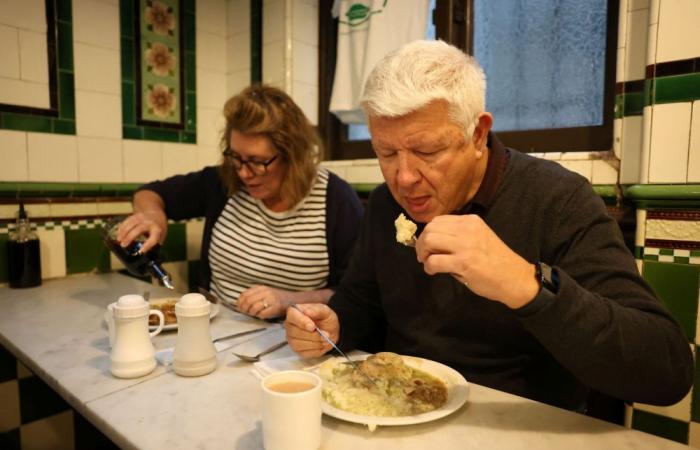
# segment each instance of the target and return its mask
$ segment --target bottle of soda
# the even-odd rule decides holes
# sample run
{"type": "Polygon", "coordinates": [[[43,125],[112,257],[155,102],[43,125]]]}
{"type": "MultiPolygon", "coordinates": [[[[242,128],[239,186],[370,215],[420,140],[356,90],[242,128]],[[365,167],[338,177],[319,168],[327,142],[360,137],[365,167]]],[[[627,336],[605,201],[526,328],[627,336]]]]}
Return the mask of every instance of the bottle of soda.
{"type": "Polygon", "coordinates": [[[35,232],[31,230],[31,226],[24,207],[24,205],[21,201],[16,224],[15,230],[9,233],[7,244],[7,248],[9,272],[9,286],[12,288],[23,288],[39,286],[42,282],[41,273],[40,243],[38,237],[35,232]]]}
{"type": "Polygon", "coordinates": [[[115,217],[107,220],[102,230],[102,239],[105,244],[119,259],[122,262],[129,272],[136,276],[142,277],[150,274],[156,277],[161,284],[170,289],[174,289],[170,275],[165,270],[162,266],[160,258],[160,245],[156,245],[147,252],[140,252],[146,237],[141,235],[126,247],[122,247],[116,237],[119,226],[125,217],[115,217]]]}

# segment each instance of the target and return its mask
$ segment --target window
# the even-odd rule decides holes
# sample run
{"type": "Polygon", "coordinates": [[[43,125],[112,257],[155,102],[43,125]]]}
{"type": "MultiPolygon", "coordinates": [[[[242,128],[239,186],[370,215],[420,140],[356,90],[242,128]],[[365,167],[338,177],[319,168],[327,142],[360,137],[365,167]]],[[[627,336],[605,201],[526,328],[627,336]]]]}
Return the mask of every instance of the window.
{"type": "MultiPolygon", "coordinates": [[[[546,1],[542,0],[440,0],[433,3],[434,35],[476,56],[487,74],[487,110],[495,115],[494,129],[507,146],[528,152],[602,150],[612,149],[612,131],[618,8],[620,0],[592,0],[586,3],[575,0],[546,1]]],[[[328,110],[334,72],[337,22],[329,15],[333,0],[320,0],[320,112],[319,129],[331,159],[374,158],[366,127],[342,125],[328,110]]]]}

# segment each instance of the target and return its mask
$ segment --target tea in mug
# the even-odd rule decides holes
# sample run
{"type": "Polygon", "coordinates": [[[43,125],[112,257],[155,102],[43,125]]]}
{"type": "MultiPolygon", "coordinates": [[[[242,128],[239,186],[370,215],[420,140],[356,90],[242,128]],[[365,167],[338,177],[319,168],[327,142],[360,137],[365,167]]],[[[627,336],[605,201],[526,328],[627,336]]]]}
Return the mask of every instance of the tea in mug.
{"type": "Polygon", "coordinates": [[[276,392],[285,393],[296,393],[306,391],[314,388],[315,385],[306,382],[290,381],[278,383],[268,386],[269,389],[276,392]]]}

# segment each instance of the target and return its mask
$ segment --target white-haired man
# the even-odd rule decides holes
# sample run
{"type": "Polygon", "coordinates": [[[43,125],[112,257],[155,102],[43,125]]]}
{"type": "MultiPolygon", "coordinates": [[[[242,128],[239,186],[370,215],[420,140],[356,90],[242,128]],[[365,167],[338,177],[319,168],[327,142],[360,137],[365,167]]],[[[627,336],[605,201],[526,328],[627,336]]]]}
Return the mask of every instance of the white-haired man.
{"type": "Polygon", "coordinates": [[[436,360],[456,369],[471,381],[569,409],[584,410],[587,393],[593,389],[624,400],[669,405],[685,397],[693,381],[693,360],[686,337],[638,273],[633,256],[626,250],[618,227],[586,179],[556,164],[504,148],[490,132],[493,117],[485,110],[485,76],[475,60],[443,42],[415,41],[388,55],[373,71],[365,86],[363,105],[368,119],[372,143],[386,182],[371,194],[353,259],[343,281],[328,305],[300,305],[305,313],[289,309],[285,325],[290,346],[301,356],[319,356],[331,349],[313,330],[314,322],[342,347],[392,351],[436,360]],[[394,218],[404,212],[420,225],[415,249],[394,241],[394,218]]]}

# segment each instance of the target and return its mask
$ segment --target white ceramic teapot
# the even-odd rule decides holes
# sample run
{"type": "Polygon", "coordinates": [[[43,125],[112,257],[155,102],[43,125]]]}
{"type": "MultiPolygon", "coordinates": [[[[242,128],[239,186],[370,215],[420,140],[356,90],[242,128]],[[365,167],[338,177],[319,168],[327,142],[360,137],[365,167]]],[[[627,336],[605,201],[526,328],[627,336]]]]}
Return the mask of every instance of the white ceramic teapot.
{"type": "Polygon", "coordinates": [[[110,304],[108,308],[112,313],[114,336],[112,345],[110,370],[113,375],[120,378],[135,378],[146,375],[153,371],[156,365],[155,353],[151,338],[162,331],[164,324],[164,316],[160,310],[150,310],[150,305],[139,295],[125,295],[120,297],[116,303],[110,304]],[[159,325],[153,332],[149,333],[148,328],[148,317],[153,314],[159,316],[159,325]]]}

